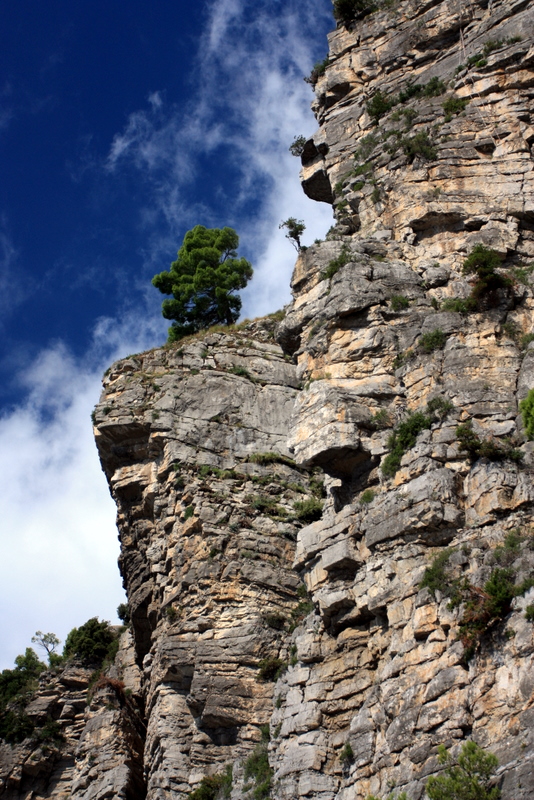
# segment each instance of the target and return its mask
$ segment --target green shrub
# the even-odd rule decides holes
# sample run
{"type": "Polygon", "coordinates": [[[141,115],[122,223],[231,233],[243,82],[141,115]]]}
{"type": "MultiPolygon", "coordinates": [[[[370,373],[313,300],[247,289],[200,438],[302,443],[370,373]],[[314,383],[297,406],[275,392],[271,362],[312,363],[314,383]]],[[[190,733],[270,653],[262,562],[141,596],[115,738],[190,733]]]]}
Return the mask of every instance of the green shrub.
{"type": "Polygon", "coordinates": [[[118,618],[122,621],[124,625],[128,625],[130,622],[130,614],[129,607],[127,603],[121,603],[117,608],[117,614],[118,618]]]}
{"type": "MultiPolygon", "coordinates": [[[[244,777],[245,781],[252,779],[254,784],[253,796],[254,800],[267,800],[270,795],[271,786],[273,771],[269,765],[267,747],[266,743],[262,743],[257,746],[253,752],[245,762],[244,767],[244,777]]],[[[244,791],[250,791],[250,786],[244,785],[244,791]]]]}
{"type": "Polygon", "coordinates": [[[435,75],[428,83],[423,86],[423,92],[424,96],[429,97],[434,97],[443,94],[446,88],[446,84],[440,79],[435,75]]]}
{"type": "Polygon", "coordinates": [[[290,153],[294,156],[299,157],[302,155],[307,140],[305,136],[301,135],[296,135],[292,143],[289,148],[290,153]]]}
{"type": "Polygon", "coordinates": [[[522,350],[525,350],[532,341],[534,341],[534,333],[530,333],[522,336],[521,335],[520,342],[520,346],[522,350]]]}
{"type": "Polygon", "coordinates": [[[49,716],[47,716],[45,723],[34,730],[34,737],[38,742],[50,744],[59,744],[65,741],[65,737],[62,733],[60,723],[49,716]]]}
{"type": "Polygon", "coordinates": [[[426,568],[420,586],[421,589],[428,588],[434,597],[437,590],[443,591],[447,585],[446,572],[446,568],[454,549],[448,548],[436,556],[433,560],[431,565],[426,568]]]}
{"type": "Polygon", "coordinates": [[[268,613],[263,615],[263,620],[266,626],[271,628],[275,630],[281,630],[285,627],[287,620],[285,616],[279,613],[276,612],[272,613],[268,613]]]}
{"type": "Polygon", "coordinates": [[[357,18],[365,16],[373,12],[379,7],[377,2],[373,2],[373,0],[334,0],[334,6],[333,10],[334,18],[344,26],[348,28],[357,18]]]}
{"type": "Polygon", "coordinates": [[[389,438],[387,444],[390,452],[383,461],[381,468],[383,474],[388,477],[393,477],[399,468],[403,454],[415,445],[417,437],[423,430],[429,429],[434,422],[446,416],[454,407],[446,398],[436,397],[429,401],[424,412],[413,412],[396,426],[389,438]]]}
{"type": "Polygon", "coordinates": [[[410,163],[412,163],[416,156],[423,158],[429,161],[436,160],[437,156],[437,149],[430,139],[426,131],[420,131],[412,137],[404,137],[401,141],[402,148],[410,163]]]}
{"type": "Polygon", "coordinates": [[[487,65],[487,60],[482,54],[478,53],[468,58],[467,65],[469,67],[473,66],[478,69],[483,67],[487,65]]]}
{"type": "Polygon", "coordinates": [[[34,730],[35,726],[28,716],[21,710],[4,710],[0,712],[0,738],[10,744],[16,744],[31,736],[34,730]]]}
{"type": "Polygon", "coordinates": [[[418,342],[418,348],[423,352],[427,354],[439,349],[443,349],[445,345],[448,335],[440,329],[438,328],[421,336],[418,342]]]}
{"type": "Polygon", "coordinates": [[[320,77],[325,74],[326,69],[329,64],[329,58],[327,55],[324,60],[315,63],[311,71],[310,75],[303,79],[314,87],[320,77]]]}
{"type": "Polygon", "coordinates": [[[377,135],[372,133],[362,137],[354,154],[354,158],[357,160],[366,160],[368,157],[379,143],[379,139],[377,135]]]}
{"type": "Polygon", "coordinates": [[[405,452],[413,447],[420,432],[431,427],[432,421],[431,417],[421,412],[416,412],[411,414],[395,428],[388,440],[388,447],[391,451],[384,460],[381,468],[384,475],[390,477],[394,476],[400,466],[401,459],[405,452]]]}
{"type": "Polygon", "coordinates": [[[444,300],[441,306],[443,311],[450,311],[467,314],[476,310],[477,306],[476,302],[470,297],[465,299],[459,298],[448,298],[444,300]]]}
{"type": "Polygon", "coordinates": [[[407,309],[409,307],[410,303],[409,299],[403,295],[393,295],[390,300],[391,309],[396,312],[407,309]]]}
{"type": "Polygon", "coordinates": [[[228,372],[237,376],[243,377],[253,382],[255,382],[254,378],[250,374],[247,369],[243,367],[238,365],[233,365],[228,371],[228,372]]]}
{"type": "Polygon", "coordinates": [[[194,506],[190,505],[186,507],[184,514],[184,520],[188,520],[189,519],[193,516],[194,512],[194,506]]]}
{"type": "Polygon", "coordinates": [[[465,606],[459,629],[460,639],[464,647],[464,662],[469,661],[476,651],[482,639],[489,629],[502,619],[510,610],[511,601],[518,594],[519,588],[514,585],[514,573],[511,569],[495,568],[482,588],[472,586],[466,578],[462,581],[453,581],[452,586],[454,590],[448,607],[453,608],[464,602],[465,606]]]}
{"type": "Polygon", "coordinates": [[[295,608],[291,611],[291,615],[294,622],[298,624],[301,621],[309,614],[313,611],[314,607],[313,603],[310,599],[306,599],[299,602],[295,608]]]}
{"type": "Polygon", "coordinates": [[[270,496],[254,495],[249,501],[252,506],[259,512],[265,512],[273,509],[277,504],[276,498],[270,496]]]}
{"type": "Polygon", "coordinates": [[[386,409],[382,408],[374,414],[371,419],[371,423],[373,427],[377,430],[383,430],[391,427],[391,420],[389,412],[386,409]]]}
{"type": "Polygon", "coordinates": [[[513,562],[519,553],[520,551],[520,545],[524,538],[516,528],[507,534],[506,535],[502,545],[497,546],[493,552],[493,559],[502,566],[506,566],[513,562]]]}
{"type": "Polygon", "coordinates": [[[324,271],[322,272],[321,277],[324,280],[332,277],[343,267],[351,261],[353,257],[348,245],[343,245],[339,255],[330,261],[324,271]]]}
{"type": "Polygon", "coordinates": [[[260,453],[255,453],[247,457],[247,460],[251,462],[266,466],[270,464],[277,463],[285,464],[291,467],[296,467],[295,461],[288,457],[274,452],[264,452],[260,453]]]}
{"type": "Polygon", "coordinates": [[[399,103],[404,103],[415,97],[419,97],[422,93],[424,88],[423,85],[415,83],[410,79],[408,79],[403,89],[399,92],[398,99],[399,103]]]}
{"type": "Polygon", "coordinates": [[[224,772],[202,778],[201,782],[197,788],[188,795],[189,800],[219,800],[219,798],[229,798],[231,794],[233,776],[232,773],[232,765],[227,765],[224,772]]]}
{"type": "Polygon", "coordinates": [[[534,389],[530,389],[528,393],[527,397],[520,401],[519,406],[521,413],[526,435],[529,441],[534,439],[534,389]]]}
{"type": "Polygon", "coordinates": [[[446,398],[437,395],[428,402],[426,407],[428,414],[435,415],[438,419],[442,419],[446,417],[448,413],[455,409],[452,402],[446,398]]]}
{"type": "Polygon", "coordinates": [[[532,274],[534,270],[534,262],[533,264],[516,266],[512,268],[512,274],[516,281],[524,285],[529,285],[532,274]]]}
{"type": "Polygon", "coordinates": [[[471,419],[466,422],[457,426],[456,433],[459,443],[461,452],[466,452],[472,460],[482,457],[484,457],[492,461],[512,460],[518,463],[522,461],[523,455],[522,451],[506,442],[502,444],[490,439],[482,439],[477,435],[473,429],[471,419]]]}
{"type": "Polygon", "coordinates": [[[534,604],[528,604],[525,610],[525,618],[530,622],[534,622],[534,604]]]}
{"type": "Polygon", "coordinates": [[[287,668],[287,663],[279,658],[273,657],[269,657],[260,661],[258,665],[258,673],[256,678],[258,682],[275,682],[287,668]]]}
{"type": "Polygon", "coordinates": [[[438,748],[439,755],[438,759],[440,764],[445,766],[444,773],[437,776],[430,776],[426,785],[426,792],[430,800],[499,800],[501,793],[499,788],[491,785],[493,775],[498,765],[498,760],[493,754],[487,753],[473,741],[468,741],[463,744],[457,764],[443,745],[438,748]]]}
{"type": "Polygon", "coordinates": [[[442,104],[443,109],[445,113],[445,122],[450,122],[453,116],[460,113],[464,111],[466,107],[469,103],[469,99],[466,98],[450,97],[442,104]]]}
{"type": "Polygon", "coordinates": [[[375,123],[378,124],[379,120],[391,110],[395,104],[395,99],[383,94],[379,88],[366,105],[366,110],[375,123]]]}
{"type": "Polygon", "coordinates": [[[483,56],[487,56],[493,51],[502,47],[504,43],[501,39],[496,40],[487,40],[483,47],[483,56]]]}
{"type": "Polygon", "coordinates": [[[470,297],[478,306],[483,298],[492,305],[496,304],[495,292],[499,289],[509,288],[512,284],[511,279],[496,272],[496,268],[502,264],[498,252],[481,244],[477,244],[465,260],[463,266],[463,274],[476,275],[476,281],[473,287],[470,297]]]}
{"type": "Polygon", "coordinates": [[[348,765],[354,761],[354,753],[351,744],[347,741],[341,751],[339,755],[339,759],[343,765],[348,765]]]}
{"type": "Polygon", "coordinates": [[[313,497],[303,501],[295,501],[294,506],[296,519],[311,523],[320,519],[322,515],[323,503],[317,498],[313,497]]]}
{"type": "Polygon", "coordinates": [[[72,629],[66,638],[63,652],[66,657],[76,657],[89,664],[101,664],[109,654],[115,643],[117,637],[107,621],[100,621],[95,616],[78,628],[72,629]]]}
{"type": "Polygon", "coordinates": [[[373,164],[370,162],[365,162],[365,163],[358,165],[352,170],[351,174],[353,177],[357,177],[360,175],[368,176],[369,174],[373,172],[373,164]]]}
{"type": "Polygon", "coordinates": [[[361,493],[359,500],[362,505],[370,504],[373,500],[375,496],[375,492],[371,489],[366,489],[361,493]]]}

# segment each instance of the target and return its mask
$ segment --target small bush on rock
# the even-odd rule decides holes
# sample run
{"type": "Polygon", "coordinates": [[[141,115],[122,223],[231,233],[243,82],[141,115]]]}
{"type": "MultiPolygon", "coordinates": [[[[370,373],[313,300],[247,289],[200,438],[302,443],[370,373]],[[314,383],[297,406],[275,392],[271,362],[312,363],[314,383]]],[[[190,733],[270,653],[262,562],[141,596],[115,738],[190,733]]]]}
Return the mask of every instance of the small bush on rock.
{"type": "Polygon", "coordinates": [[[442,105],[445,115],[445,122],[450,122],[454,115],[458,114],[464,111],[469,102],[468,98],[449,97],[442,105]]]}
{"type": "Polygon", "coordinates": [[[331,259],[324,271],[322,272],[321,277],[323,280],[332,278],[339,270],[351,261],[352,257],[351,251],[347,245],[343,245],[339,254],[335,259],[331,259]]]}
{"type": "Polygon", "coordinates": [[[534,389],[531,389],[526,398],[522,400],[519,404],[526,435],[529,441],[534,439],[534,389]]]}
{"type": "Polygon", "coordinates": [[[369,504],[372,502],[375,496],[375,492],[371,489],[366,489],[361,493],[359,500],[362,505],[369,504]]]}
{"type": "Polygon", "coordinates": [[[393,295],[390,300],[390,304],[393,311],[397,312],[409,308],[410,302],[408,298],[402,295],[393,295]]]}
{"type": "Polygon", "coordinates": [[[373,2],[373,0],[334,0],[334,6],[333,10],[334,18],[344,26],[348,28],[357,18],[366,16],[374,11],[379,7],[377,2],[373,2]]]}
{"type": "MultiPolygon", "coordinates": [[[[267,746],[265,741],[257,746],[253,752],[245,762],[244,767],[244,776],[246,782],[251,779],[254,781],[253,800],[267,800],[270,795],[271,786],[273,771],[269,764],[267,746]]],[[[250,790],[252,786],[246,784],[243,788],[245,792],[250,790]]]]}
{"type": "Polygon", "coordinates": [[[436,160],[437,156],[437,149],[430,139],[426,131],[420,131],[412,137],[404,137],[401,141],[402,148],[410,163],[418,156],[426,160],[431,161],[436,160]]]}
{"type": "Polygon", "coordinates": [[[390,452],[383,461],[381,469],[383,474],[388,477],[393,477],[399,468],[403,454],[415,445],[418,436],[424,429],[429,429],[434,422],[445,417],[455,407],[446,398],[436,397],[429,401],[424,412],[420,411],[412,413],[397,425],[390,436],[387,443],[390,452]]]}
{"type": "Polygon", "coordinates": [[[289,148],[290,153],[294,156],[299,157],[302,155],[306,142],[306,137],[302,135],[297,135],[299,136],[295,136],[293,141],[289,148]]]}
{"type": "Polygon", "coordinates": [[[476,275],[476,280],[471,293],[470,298],[479,308],[483,300],[488,305],[493,306],[497,304],[497,290],[510,288],[513,280],[495,271],[501,264],[501,259],[498,252],[481,244],[477,244],[465,260],[463,266],[463,274],[476,275]]]}
{"type": "Polygon", "coordinates": [[[232,784],[232,765],[227,765],[224,772],[211,776],[207,776],[202,779],[200,785],[192,792],[188,794],[189,800],[217,800],[220,798],[229,798],[231,794],[232,784]]]}
{"type": "Polygon", "coordinates": [[[339,755],[339,759],[342,764],[347,765],[353,762],[354,758],[354,753],[350,742],[346,742],[339,755]]]}
{"type": "Polygon", "coordinates": [[[440,329],[436,329],[421,336],[418,342],[418,348],[424,353],[428,354],[438,349],[443,349],[447,339],[447,334],[440,329]]]}
{"type": "Polygon", "coordinates": [[[276,681],[287,668],[287,663],[279,658],[273,657],[268,657],[268,658],[261,660],[258,665],[258,669],[257,682],[269,682],[276,681]]]}
{"type": "Polygon", "coordinates": [[[297,519],[310,523],[319,520],[322,515],[323,503],[315,497],[302,501],[297,501],[294,503],[295,515],[297,519]]]}
{"type": "Polygon", "coordinates": [[[64,653],[65,657],[76,657],[87,663],[101,665],[112,649],[117,637],[107,621],[100,622],[95,616],[78,628],[72,629],[65,640],[64,653]]]}
{"type": "Polygon", "coordinates": [[[500,788],[491,785],[493,775],[498,765],[498,759],[492,753],[487,753],[473,741],[468,741],[463,744],[457,763],[442,744],[439,748],[438,762],[445,767],[443,775],[429,777],[426,786],[426,792],[430,800],[499,800],[501,793],[500,788]]]}
{"type": "Polygon", "coordinates": [[[506,442],[500,443],[492,439],[481,439],[473,429],[471,419],[466,422],[457,426],[456,432],[461,452],[466,452],[472,460],[484,457],[492,461],[512,460],[519,464],[523,460],[523,455],[522,451],[506,442]]]}
{"type": "Polygon", "coordinates": [[[377,125],[382,116],[386,115],[391,110],[395,104],[395,100],[382,93],[380,88],[366,104],[366,109],[369,115],[377,125]]]}

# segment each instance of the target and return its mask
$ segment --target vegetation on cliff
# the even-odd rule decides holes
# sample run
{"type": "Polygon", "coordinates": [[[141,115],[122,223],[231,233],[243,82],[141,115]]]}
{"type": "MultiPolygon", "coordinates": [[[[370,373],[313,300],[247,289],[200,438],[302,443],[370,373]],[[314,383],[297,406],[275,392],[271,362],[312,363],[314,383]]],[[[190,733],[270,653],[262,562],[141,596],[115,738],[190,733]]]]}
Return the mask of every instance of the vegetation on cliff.
{"type": "Polygon", "coordinates": [[[161,293],[174,296],[162,302],[162,313],[165,319],[174,320],[169,332],[169,342],[175,341],[217,324],[231,325],[237,321],[241,307],[241,300],[236,292],[246,286],[253,273],[251,264],[244,258],[237,258],[239,238],[236,232],[229,227],[209,229],[198,225],[186,233],[177,258],[171,265],[170,271],[165,271],[154,276],[152,283],[161,293]]]}

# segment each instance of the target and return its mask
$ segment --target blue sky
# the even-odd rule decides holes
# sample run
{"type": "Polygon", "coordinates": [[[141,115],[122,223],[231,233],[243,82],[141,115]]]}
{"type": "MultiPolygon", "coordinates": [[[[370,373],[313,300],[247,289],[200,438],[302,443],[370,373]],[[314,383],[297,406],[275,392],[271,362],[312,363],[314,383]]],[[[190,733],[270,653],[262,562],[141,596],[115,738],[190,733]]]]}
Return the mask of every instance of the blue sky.
{"type": "Polygon", "coordinates": [[[101,374],[111,360],[164,342],[167,324],[160,316],[161,295],[150,284],[151,276],[170,266],[185,232],[195,224],[235,227],[241,238],[240,250],[255,266],[255,277],[243,293],[243,314],[249,318],[275,310],[289,301],[289,281],[296,253],[277,226],[290,215],[306,221],[305,244],[323,235],[332,223],[331,208],[305,199],[298,181],[299,161],[287,152],[294,135],[312,133],[317,127],[309,108],[313,93],[302,79],[327,52],[326,34],[333,26],[330,0],[207,0],[203,3],[83,0],[74,4],[61,0],[20,0],[3,8],[0,41],[0,433],[2,548],[0,563],[0,668],[9,667],[37,629],[55,632],[63,641],[68,630],[95,615],[115,621],[115,608],[123,598],[116,560],[118,552],[114,510],[92,439],[90,413],[99,396],[101,374]]]}

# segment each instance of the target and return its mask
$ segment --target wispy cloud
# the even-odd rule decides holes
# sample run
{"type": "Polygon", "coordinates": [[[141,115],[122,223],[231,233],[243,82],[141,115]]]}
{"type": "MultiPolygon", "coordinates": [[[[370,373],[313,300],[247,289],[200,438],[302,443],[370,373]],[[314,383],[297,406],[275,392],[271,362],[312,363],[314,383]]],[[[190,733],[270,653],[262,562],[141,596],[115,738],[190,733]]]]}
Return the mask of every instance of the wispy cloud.
{"type": "Polygon", "coordinates": [[[63,640],[70,629],[93,616],[114,620],[116,606],[124,599],[116,563],[118,548],[114,506],[101,471],[94,443],[90,414],[100,394],[100,377],[113,359],[144,349],[162,336],[162,324],[136,312],[124,314],[121,320],[101,319],[96,326],[91,347],[82,359],[76,359],[64,344],[59,342],[42,351],[36,359],[17,376],[27,398],[17,408],[0,416],[0,468],[2,476],[2,557],[0,564],[0,669],[11,666],[16,655],[24,651],[36,630],[52,630],[63,640]]]}
{"type": "Polygon", "coordinates": [[[124,129],[114,137],[107,159],[107,169],[119,179],[122,170],[134,168],[149,186],[150,203],[141,215],[147,230],[147,256],[156,251],[160,260],[166,245],[173,243],[166,260],[171,261],[185,231],[194,224],[231,225],[240,233],[242,246],[256,267],[255,277],[244,295],[244,312],[250,316],[268,312],[287,302],[294,253],[277,226],[287,215],[305,219],[308,230],[308,240],[322,236],[333,220],[330,207],[307,200],[298,183],[299,162],[287,150],[295,135],[312,133],[316,124],[310,111],[311,89],[302,81],[319,53],[327,49],[324,33],[332,24],[330,0],[313,0],[305,5],[291,0],[281,9],[270,0],[260,0],[252,6],[244,0],[213,0],[208,5],[207,23],[200,42],[198,58],[192,69],[197,90],[186,108],[166,104],[162,92],[155,92],[148,97],[148,107],[132,113],[124,129]],[[209,190],[201,192],[195,182],[208,183],[209,190]]]}
{"type": "MultiPolygon", "coordinates": [[[[239,230],[243,253],[254,262],[255,276],[244,293],[243,314],[253,316],[277,309],[289,299],[289,281],[296,254],[277,226],[290,215],[306,221],[308,242],[323,234],[331,223],[330,207],[305,199],[298,181],[299,162],[287,150],[295,135],[312,133],[316,125],[309,109],[312,94],[301,78],[327,49],[323,34],[331,25],[331,1],[269,0],[210,0],[196,64],[190,69],[191,101],[180,108],[167,100],[164,87],[155,87],[144,108],[137,110],[113,139],[106,159],[106,172],[110,181],[119,181],[132,171],[148,192],[138,220],[146,234],[143,266],[153,274],[171,261],[186,230],[195,224],[230,225],[239,230]]],[[[100,375],[113,359],[163,341],[166,324],[154,311],[160,299],[148,283],[144,293],[136,293],[115,317],[98,320],[91,346],[83,358],[76,358],[62,342],[47,347],[18,377],[25,391],[25,401],[0,418],[0,462],[4,483],[2,518],[4,545],[0,569],[0,600],[4,612],[0,620],[1,667],[11,666],[14,656],[25,649],[36,629],[52,630],[63,639],[70,628],[95,615],[109,619],[123,595],[115,562],[118,551],[114,523],[115,511],[98,464],[89,415],[99,395],[100,375]]],[[[6,229],[0,229],[0,284],[16,262],[17,254],[6,229]]],[[[89,141],[83,144],[84,162],[71,172],[78,181],[86,168],[95,169],[89,141]]]]}

